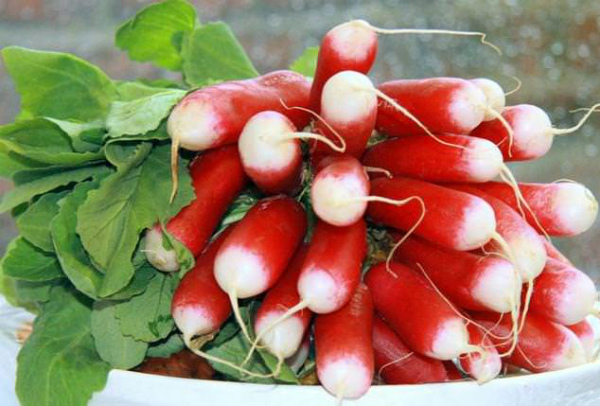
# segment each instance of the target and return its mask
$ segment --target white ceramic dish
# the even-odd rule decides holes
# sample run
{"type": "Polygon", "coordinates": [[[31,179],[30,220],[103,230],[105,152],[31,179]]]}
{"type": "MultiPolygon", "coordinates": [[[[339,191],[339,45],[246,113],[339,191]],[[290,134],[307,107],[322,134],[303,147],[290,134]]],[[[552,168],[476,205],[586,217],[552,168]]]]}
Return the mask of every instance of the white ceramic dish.
{"type": "MultiPolygon", "coordinates": [[[[474,382],[467,382],[421,385],[375,386],[362,398],[356,401],[345,401],[343,405],[372,406],[459,406],[600,406],[600,362],[557,372],[498,379],[481,386],[474,382]]],[[[269,405],[302,406],[335,405],[335,400],[319,387],[244,384],[238,383],[205,381],[157,376],[125,371],[115,370],[110,373],[106,388],[92,398],[90,406],[176,406],[202,404],[258,406],[269,405]]],[[[17,329],[32,318],[28,313],[10,306],[0,296],[0,391],[0,406],[19,406],[14,394],[15,362],[18,346],[15,334],[17,329]]]]}

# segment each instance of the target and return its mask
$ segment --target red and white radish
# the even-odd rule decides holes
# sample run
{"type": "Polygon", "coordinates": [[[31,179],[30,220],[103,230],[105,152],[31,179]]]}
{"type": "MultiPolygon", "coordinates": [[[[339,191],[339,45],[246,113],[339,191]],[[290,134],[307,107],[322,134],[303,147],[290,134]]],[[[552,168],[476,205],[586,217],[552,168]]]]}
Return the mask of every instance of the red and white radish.
{"type": "Polygon", "coordinates": [[[318,134],[298,132],[293,123],[284,115],[275,111],[263,111],[253,116],[246,124],[243,129],[238,142],[238,146],[244,169],[253,182],[266,194],[291,193],[300,186],[302,167],[302,155],[300,139],[313,138],[324,139],[326,146],[341,152],[345,151],[345,144],[339,147],[318,134]]]}
{"type": "Polygon", "coordinates": [[[388,264],[382,263],[373,266],[368,272],[365,280],[372,293],[377,313],[382,316],[403,341],[414,351],[420,354],[440,360],[449,360],[457,357],[462,354],[474,351],[475,347],[470,345],[468,341],[468,333],[464,321],[455,311],[432,287],[424,278],[407,267],[396,262],[390,262],[388,271],[388,264]]]}
{"type": "MultiPolygon", "coordinates": [[[[462,192],[425,182],[404,178],[396,178],[392,179],[380,178],[371,181],[371,191],[373,195],[395,200],[402,200],[416,195],[422,200],[427,211],[414,231],[415,234],[433,243],[456,250],[464,251],[478,248],[486,244],[493,237],[496,227],[496,220],[492,208],[482,199],[462,192]]],[[[419,220],[422,215],[422,208],[418,201],[412,201],[401,207],[396,207],[378,202],[370,202],[366,212],[374,222],[405,231],[411,229],[419,220]]]]}
{"type": "MultiPolygon", "coordinates": [[[[344,139],[346,147],[345,153],[359,159],[362,155],[375,126],[377,111],[377,96],[374,92],[374,87],[370,79],[364,74],[349,70],[345,70],[334,75],[326,82],[322,92],[320,113],[323,120],[315,123],[315,130],[332,140],[338,135],[344,139]],[[363,89],[372,89],[372,92],[368,92],[363,89]],[[332,134],[333,129],[337,134],[332,134]]],[[[313,163],[318,162],[322,157],[332,153],[329,146],[318,140],[310,140],[313,163]]]]}
{"type": "Polygon", "coordinates": [[[286,109],[283,105],[308,107],[309,101],[310,83],[300,74],[289,71],[276,71],[253,79],[226,82],[203,88],[186,95],[172,111],[167,122],[167,130],[174,142],[189,150],[201,151],[236,142],[246,122],[257,113],[266,110],[274,110],[287,116],[297,128],[302,128],[308,124],[310,117],[307,112],[296,109],[286,109]]]}
{"type": "Polygon", "coordinates": [[[542,273],[535,279],[533,293],[531,297],[530,310],[557,323],[565,325],[572,325],[580,322],[593,312],[594,304],[598,298],[598,293],[593,282],[586,274],[575,268],[553,259],[549,257],[542,273]]]}
{"type": "Polygon", "coordinates": [[[506,104],[505,93],[501,86],[496,82],[487,78],[476,78],[469,81],[474,84],[484,93],[486,100],[486,104],[492,111],[487,111],[485,112],[483,121],[489,121],[497,118],[498,114],[502,113],[506,104]]]}
{"type": "Polygon", "coordinates": [[[429,137],[404,137],[387,140],[374,145],[367,150],[362,159],[363,164],[370,167],[382,168],[396,175],[419,179],[432,182],[487,182],[498,176],[502,168],[503,162],[502,154],[493,143],[467,136],[452,135],[454,136],[437,136],[443,143],[429,137]]]}
{"type": "Polygon", "coordinates": [[[300,346],[294,354],[286,359],[285,361],[287,365],[293,372],[297,374],[302,367],[304,365],[310,354],[310,342],[311,344],[310,336],[310,332],[307,332],[300,346]]]}
{"type": "Polygon", "coordinates": [[[457,367],[453,361],[442,361],[442,365],[443,364],[445,369],[448,376],[448,380],[450,381],[454,381],[463,380],[464,378],[463,374],[459,368],[457,367]]]}
{"type": "Polygon", "coordinates": [[[390,327],[380,318],[376,316],[373,321],[373,345],[376,375],[381,376],[386,384],[417,384],[441,382],[448,380],[448,376],[445,368],[441,361],[418,354],[410,350],[390,327]]]}
{"type": "MultiPolygon", "coordinates": [[[[568,182],[549,183],[551,184],[531,183],[519,183],[518,186],[522,195],[530,210],[525,210],[526,220],[539,232],[543,232],[553,236],[573,236],[584,232],[590,228],[597,218],[598,212],[598,203],[591,191],[581,184],[568,182]]],[[[490,182],[476,186],[486,193],[501,200],[516,210],[520,210],[520,206],[510,185],[497,182],[490,182]]]]}
{"type": "MultiPolygon", "coordinates": [[[[474,195],[484,200],[493,208],[497,224],[496,228],[497,232],[507,244],[510,251],[510,257],[525,282],[531,281],[541,273],[546,262],[547,255],[542,239],[538,233],[516,212],[509,206],[500,200],[485,193],[473,186],[464,185],[451,185],[454,189],[474,195]]],[[[497,242],[493,242],[491,246],[497,245],[497,242]]]]}
{"type": "Polygon", "coordinates": [[[234,312],[245,335],[249,338],[245,326],[237,309],[237,299],[255,296],[265,292],[275,284],[286,268],[294,253],[301,242],[306,231],[307,223],[306,215],[301,205],[294,199],[287,197],[275,197],[260,200],[236,226],[232,233],[225,239],[215,258],[214,271],[218,285],[229,295],[234,312]]]}
{"type": "Polygon", "coordinates": [[[356,399],[365,394],[371,386],[374,370],[374,358],[372,340],[373,300],[368,288],[364,284],[360,284],[353,293],[350,301],[337,311],[327,314],[317,315],[315,325],[315,345],[316,351],[317,373],[319,380],[325,389],[339,399],[356,399]]]}
{"type": "Polygon", "coordinates": [[[307,247],[300,247],[293,257],[284,273],[278,281],[268,292],[257,311],[254,324],[257,337],[266,348],[279,359],[289,358],[299,349],[313,313],[309,309],[304,309],[273,325],[287,310],[300,303],[300,297],[297,291],[297,284],[303,262],[307,253],[307,247]]]}
{"type": "Polygon", "coordinates": [[[360,281],[361,267],[366,251],[366,224],[362,219],[349,226],[345,227],[338,227],[330,225],[322,221],[318,221],[313,234],[298,282],[298,291],[302,299],[302,303],[312,311],[321,314],[328,313],[338,310],[349,301],[360,281]]]}
{"type": "Polygon", "coordinates": [[[419,200],[413,197],[401,200],[393,200],[378,196],[370,196],[370,183],[365,169],[359,161],[350,155],[335,157],[329,157],[322,160],[317,167],[317,174],[314,179],[311,188],[311,203],[316,215],[322,220],[332,225],[339,226],[347,226],[353,224],[364,216],[369,202],[377,201],[398,206],[404,205],[412,200],[419,200]]]}
{"type": "Polygon", "coordinates": [[[524,104],[514,106],[506,107],[502,113],[503,120],[498,118],[493,120],[484,122],[471,132],[472,136],[488,139],[500,147],[506,161],[521,161],[537,159],[545,155],[551,147],[555,135],[568,135],[578,130],[588,118],[600,105],[593,106],[577,125],[571,128],[563,129],[553,128],[549,117],[542,109],[536,106],[524,104]],[[508,131],[508,126],[512,131],[511,135],[508,131]]]}
{"type": "MultiPolygon", "coordinates": [[[[417,269],[417,264],[421,265],[437,288],[453,303],[462,308],[472,310],[484,310],[504,313],[512,311],[520,299],[521,287],[521,280],[510,262],[503,259],[491,256],[483,257],[467,252],[448,249],[427,242],[417,237],[409,237],[396,249],[395,258],[413,269],[417,269]]],[[[397,241],[401,236],[395,235],[397,241]]]]}
{"type": "Polygon", "coordinates": [[[337,73],[350,70],[365,74],[369,72],[375,60],[378,47],[378,41],[376,33],[368,27],[355,21],[351,21],[339,25],[330,30],[322,39],[320,46],[315,73],[310,91],[310,108],[315,112],[320,113],[323,88],[328,80],[337,73]]]}
{"type": "Polygon", "coordinates": [[[590,322],[586,319],[578,323],[568,326],[567,326],[570,330],[574,332],[579,339],[585,351],[587,361],[590,362],[594,360],[597,348],[598,342],[597,334],[590,322]]]}
{"type": "Polygon", "coordinates": [[[460,364],[463,370],[472,377],[479,383],[484,383],[493,379],[499,375],[502,369],[502,362],[500,356],[491,341],[480,328],[472,324],[468,324],[467,328],[469,332],[469,342],[473,345],[477,346],[483,350],[479,352],[467,354],[459,359],[460,364]]]}
{"type": "MultiPolygon", "coordinates": [[[[574,333],[566,327],[552,322],[543,317],[529,313],[524,321],[519,336],[519,340],[514,352],[506,358],[506,362],[533,372],[543,372],[557,370],[577,366],[586,362],[585,351],[580,341],[574,333]]],[[[512,345],[504,340],[499,340],[495,337],[509,334],[513,329],[511,318],[506,315],[501,315],[490,313],[477,313],[473,315],[476,322],[483,325],[492,332],[488,336],[494,343],[499,351],[504,352],[512,345]]]]}
{"type": "Polygon", "coordinates": [[[220,288],[215,279],[213,269],[215,256],[225,240],[235,226],[230,226],[222,232],[196,260],[195,267],[185,275],[175,290],[171,305],[171,313],[176,325],[182,333],[187,346],[201,347],[203,343],[210,340],[231,314],[231,305],[227,294],[220,288]]]}
{"type": "MultiPolygon", "coordinates": [[[[195,196],[195,200],[181,211],[166,224],[166,230],[176,239],[180,242],[196,257],[201,253],[230,204],[246,185],[248,181],[243,169],[237,149],[233,145],[204,153],[196,157],[190,165],[189,169],[195,196]]],[[[162,271],[171,272],[179,270],[180,266],[174,249],[165,249],[163,242],[163,233],[159,224],[146,232],[145,250],[147,259],[153,266],[162,271]]]]}

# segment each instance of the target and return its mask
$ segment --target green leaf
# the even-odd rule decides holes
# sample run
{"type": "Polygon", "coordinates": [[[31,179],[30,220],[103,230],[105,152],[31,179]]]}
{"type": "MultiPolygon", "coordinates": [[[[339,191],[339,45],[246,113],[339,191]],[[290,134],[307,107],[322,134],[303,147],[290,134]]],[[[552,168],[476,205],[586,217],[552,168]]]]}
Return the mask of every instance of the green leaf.
{"type": "Polygon", "coordinates": [[[116,138],[126,135],[144,134],[150,131],[157,129],[162,121],[167,117],[172,108],[186,93],[185,91],[172,89],[131,101],[121,102],[114,102],[107,118],[106,126],[109,131],[108,136],[112,138],[116,138]]]}
{"type": "Polygon", "coordinates": [[[68,194],[67,190],[62,192],[44,194],[38,200],[28,207],[26,211],[19,216],[16,223],[22,237],[37,247],[47,252],[54,252],[54,247],[50,230],[50,224],[55,216],[58,214],[59,208],[58,202],[68,194]]]}
{"type": "Polygon", "coordinates": [[[71,141],[66,133],[64,133],[58,125],[48,120],[41,118],[22,121],[0,127],[0,143],[7,149],[27,158],[47,164],[51,165],[74,166],[87,162],[102,159],[103,155],[99,152],[85,152],[81,153],[74,151],[71,141]]]}
{"type": "Polygon", "coordinates": [[[0,142],[0,177],[11,178],[17,171],[36,168],[47,166],[45,164],[32,160],[15,153],[0,142]]]}
{"type": "Polygon", "coordinates": [[[27,112],[29,116],[45,116],[61,119],[72,119],[87,121],[103,117],[106,113],[115,94],[115,89],[111,80],[97,67],[72,55],[62,53],[34,51],[19,47],[6,47],[2,51],[6,68],[13,79],[15,83],[17,91],[21,97],[22,109],[27,112]]]}
{"type": "Polygon", "coordinates": [[[180,160],[180,190],[173,204],[168,203],[171,188],[170,159],[170,145],[164,145],[153,148],[149,142],[136,145],[109,144],[106,150],[107,159],[117,166],[117,172],[103,180],[99,188],[90,192],[87,199],[77,210],[77,230],[83,245],[96,266],[100,267],[107,275],[99,295],[103,297],[109,296],[126,287],[134,273],[132,257],[142,231],[158,221],[165,221],[191,202],[194,196],[191,180],[184,160],[180,160]]]}
{"type": "Polygon", "coordinates": [[[90,181],[77,185],[71,194],[61,201],[58,213],[51,224],[51,232],[57,257],[64,272],[69,279],[78,290],[93,299],[97,299],[103,283],[104,275],[93,266],[76,232],[76,225],[77,221],[76,214],[78,208],[85,200],[89,191],[98,187],[98,182],[90,181]]]}
{"type": "Polygon", "coordinates": [[[121,332],[119,320],[116,317],[116,311],[117,305],[113,302],[95,302],[93,308],[91,319],[91,332],[94,338],[96,348],[100,357],[114,368],[123,369],[130,369],[140,364],[144,360],[148,346],[146,342],[136,340],[130,337],[124,336],[121,332]]]}
{"type": "Polygon", "coordinates": [[[221,222],[217,228],[215,235],[217,235],[230,225],[241,220],[246,214],[261,198],[262,194],[257,188],[249,188],[240,194],[229,207],[221,222]]]}
{"type": "Polygon", "coordinates": [[[175,238],[167,231],[165,227],[162,227],[163,235],[165,237],[163,240],[163,244],[167,250],[175,250],[177,261],[179,265],[179,276],[182,277],[195,266],[195,259],[192,253],[185,245],[175,238]]]}
{"type": "MultiPolygon", "coordinates": [[[[167,91],[172,89],[170,86],[153,86],[145,82],[139,81],[131,81],[117,82],[116,84],[117,88],[118,100],[124,102],[132,101],[150,96],[167,91]]],[[[173,89],[178,89],[176,85],[173,89]]],[[[168,82],[164,84],[170,84],[168,82]]]]}
{"type": "Polygon", "coordinates": [[[199,27],[184,42],[182,53],[183,63],[183,72],[187,83],[193,86],[203,86],[215,81],[222,81],[253,78],[259,75],[246,53],[228,26],[220,21],[199,27]]]}
{"type": "Polygon", "coordinates": [[[22,237],[16,237],[9,245],[1,264],[5,276],[17,279],[35,282],[48,281],[62,278],[64,275],[56,258],[53,254],[49,254],[37,248],[27,241],[22,237]]]}
{"type": "Polygon", "coordinates": [[[114,139],[108,140],[107,146],[116,142],[136,142],[157,140],[158,141],[170,140],[170,137],[167,131],[167,126],[164,120],[157,129],[143,133],[132,135],[124,135],[114,139]]]}
{"type": "Polygon", "coordinates": [[[185,348],[185,344],[179,334],[175,333],[165,339],[153,344],[148,348],[147,355],[148,357],[163,358],[167,358],[174,354],[179,352],[185,348]]]}
{"type": "Polygon", "coordinates": [[[210,341],[209,345],[213,347],[217,347],[230,340],[241,331],[237,321],[233,318],[230,318],[221,328],[215,337],[210,341]]]}
{"type": "MultiPolygon", "coordinates": [[[[150,282],[159,272],[148,263],[144,263],[141,267],[137,268],[131,282],[124,288],[118,292],[106,298],[108,300],[127,300],[134,296],[141,294],[146,290],[150,282]]],[[[134,267],[135,265],[135,259],[134,261],[134,267]]]]}
{"type": "Polygon", "coordinates": [[[293,62],[290,66],[290,70],[297,72],[305,76],[309,77],[313,77],[316,70],[317,61],[318,57],[319,47],[307,47],[304,51],[300,57],[293,62]]]}
{"type": "Polygon", "coordinates": [[[82,406],[87,404],[93,393],[104,388],[110,368],[97,354],[91,333],[91,308],[90,303],[63,287],[52,289],[50,302],[43,306],[41,314],[35,321],[32,334],[25,343],[18,356],[16,391],[22,406],[57,405],[64,406],[82,406]]]}
{"type": "Polygon", "coordinates": [[[117,47],[127,52],[130,58],[135,61],[146,62],[151,62],[158,66],[171,70],[179,70],[181,65],[181,59],[179,47],[177,46],[178,40],[183,34],[191,32],[196,25],[196,9],[186,0],[166,0],[146,7],[141,10],[132,18],[126,21],[118,30],[116,36],[116,43],[117,47]]]}
{"type": "Polygon", "coordinates": [[[98,152],[102,145],[105,132],[103,120],[98,120],[86,123],[74,121],[59,120],[51,118],[47,118],[45,119],[52,122],[55,124],[70,138],[73,148],[77,152],[98,152]]]}
{"type": "Polygon", "coordinates": [[[76,168],[55,167],[17,171],[13,177],[16,187],[4,195],[4,197],[0,203],[0,213],[4,212],[28,201],[35,196],[42,194],[62,186],[65,186],[75,182],[80,182],[93,176],[109,172],[108,167],[101,165],[93,165],[95,166],[74,167],[76,168]]]}
{"type": "Polygon", "coordinates": [[[174,322],[171,316],[170,310],[171,302],[176,283],[175,278],[171,275],[158,273],[150,282],[145,292],[140,295],[134,297],[130,300],[118,305],[116,311],[116,316],[120,320],[121,330],[123,334],[145,342],[154,342],[167,337],[174,327],[174,322]]]}

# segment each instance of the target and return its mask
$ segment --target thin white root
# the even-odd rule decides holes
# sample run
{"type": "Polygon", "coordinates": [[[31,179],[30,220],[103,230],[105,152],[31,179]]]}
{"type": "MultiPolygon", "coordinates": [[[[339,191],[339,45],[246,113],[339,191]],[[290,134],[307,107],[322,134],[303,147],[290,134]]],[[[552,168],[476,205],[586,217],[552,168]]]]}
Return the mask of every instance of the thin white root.
{"type": "MultiPolygon", "coordinates": [[[[413,196],[403,200],[409,201],[412,200],[416,200],[420,203],[421,207],[421,212],[420,216],[413,226],[409,229],[405,235],[396,243],[390,251],[386,260],[386,271],[396,278],[398,277],[396,273],[392,271],[391,266],[390,265],[396,251],[401,244],[404,243],[422,222],[426,214],[426,208],[424,200],[418,196],[413,196]]],[[[391,203],[391,204],[400,205],[400,204],[391,203]]]]}
{"type": "Polygon", "coordinates": [[[492,108],[488,106],[484,106],[485,111],[491,115],[498,119],[507,132],[508,144],[508,156],[512,158],[512,152],[514,141],[514,131],[510,125],[502,115],[502,114],[492,108]]]}
{"type": "Polygon", "coordinates": [[[389,171],[383,168],[373,167],[367,166],[363,166],[364,170],[368,173],[383,173],[386,177],[390,179],[393,178],[393,174],[389,171]]]}
{"type": "Polygon", "coordinates": [[[516,76],[512,76],[512,79],[516,81],[516,87],[510,91],[505,93],[505,97],[507,97],[517,92],[521,89],[522,85],[522,81],[517,77],[516,76]]]}
{"type": "Polygon", "coordinates": [[[327,145],[333,150],[340,153],[344,153],[346,149],[346,144],[344,139],[340,137],[340,142],[341,146],[336,145],[328,138],[322,135],[313,133],[305,132],[295,132],[287,134],[283,137],[283,140],[296,139],[313,139],[322,142],[327,145]]]}
{"type": "Polygon", "coordinates": [[[250,336],[246,326],[242,318],[240,310],[236,293],[231,290],[228,294],[232,307],[232,311],[237,322],[244,336],[248,342],[253,342],[250,336]]]}
{"type": "Polygon", "coordinates": [[[579,130],[585,123],[592,114],[600,109],[600,103],[598,103],[589,108],[587,108],[587,112],[580,120],[575,126],[569,128],[563,129],[558,129],[552,128],[552,134],[557,135],[567,135],[575,132],[579,130]]]}
{"type": "Polygon", "coordinates": [[[498,46],[486,40],[487,34],[482,32],[449,30],[435,29],[386,29],[375,27],[366,21],[362,20],[354,20],[353,23],[362,25],[380,34],[421,34],[461,36],[475,36],[480,37],[481,44],[488,46],[500,55],[502,55],[502,52],[498,46]]]}
{"type": "Polygon", "coordinates": [[[172,203],[177,193],[178,189],[178,163],[179,153],[180,139],[177,137],[173,137],[171,144],[171,168],[172,188],[170,196],[169,203],[172,203]]]}
{"type": "Polygon", "coordinates": [[[390,367],[388,366],[396,365],[406,360],[414,355],[414,352],[409,352],[409,353],[395,360],[393,360],[387,363],[380,367],[376,375],[380,378],[382,373],[384,369],[390,367]]]}

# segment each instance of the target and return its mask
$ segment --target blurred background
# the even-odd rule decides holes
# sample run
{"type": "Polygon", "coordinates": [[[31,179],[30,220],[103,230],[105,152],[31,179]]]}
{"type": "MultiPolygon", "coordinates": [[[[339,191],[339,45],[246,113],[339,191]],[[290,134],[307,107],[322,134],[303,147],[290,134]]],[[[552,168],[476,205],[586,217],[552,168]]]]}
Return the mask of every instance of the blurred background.
{"type": "MultiPolygon", "coordinates": [[[[508,104],[529,103],[538,105],[547,111],[556,127],[570,127],[582,114],[570,114],[570,110],[600,102],[600,1],[582,0],[385,0],[359,1],[339,0],[323,2],[316,0],[192,0],[202,21],[223,20],[231,26],[261,72],[287,67],[307,46],[317,46],[323,34],[336,24],[355,18],[362,18],[379,27],[439,28],[488,32],[488,39],[505,50],[502,58],[472,38],[406,35],[381,37],[379,54],[372,78],[377,82],[397,78],[416,78],[432,76],[491,77],[508,90],[514,87],[513,75],[524,81],[521,90],[509,98],[508,104]]],[[[114,32],[119,24],[151,0],[0,0],[0,46],[17,45],[38,49],[71,52],[99,66],[112,78],[119,79],[173,77],[149,65],[130,62],[113,44],[114,32]]],[[[575,135],[557,139],[551,152],[536,162],[512,165],[519,180],[546,182],[567,178],[584,183],[600,197],[600,163],[598,155],[600,146],[600,113],[575,135]]],[[[582,236],[555,242],[574,262],[600,282],[600,221],[594,228],[582,236]]],[[[18,111],[19,99],[0,61],[0,124],[11,122],[18,111]]],[[[0,255],[16,231],[10,217],[0,216],[0,255]]],[[[0,195],[12,186],[3,178],[0,182],[0,195]]]]}

